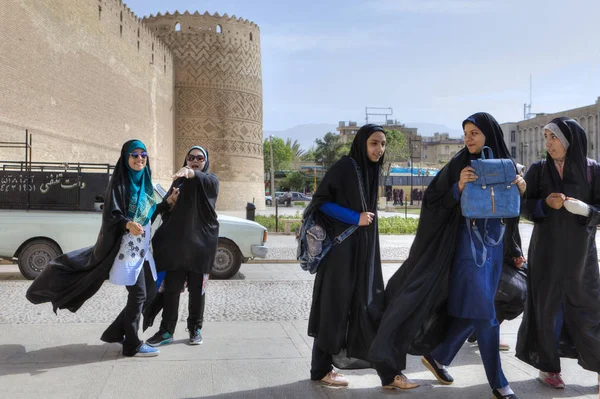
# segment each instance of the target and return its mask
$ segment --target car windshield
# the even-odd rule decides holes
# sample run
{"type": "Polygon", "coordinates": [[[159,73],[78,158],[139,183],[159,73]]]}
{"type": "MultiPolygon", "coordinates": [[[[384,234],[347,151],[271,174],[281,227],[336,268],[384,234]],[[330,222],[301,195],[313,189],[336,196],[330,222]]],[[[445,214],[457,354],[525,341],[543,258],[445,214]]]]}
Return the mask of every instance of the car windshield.
{"type": "Polygon", "coordinates": [[[161,185],[157,183],[155,186],[155,187],[156,190],[163,199],[167,192],[166,191],[161,185]]]}

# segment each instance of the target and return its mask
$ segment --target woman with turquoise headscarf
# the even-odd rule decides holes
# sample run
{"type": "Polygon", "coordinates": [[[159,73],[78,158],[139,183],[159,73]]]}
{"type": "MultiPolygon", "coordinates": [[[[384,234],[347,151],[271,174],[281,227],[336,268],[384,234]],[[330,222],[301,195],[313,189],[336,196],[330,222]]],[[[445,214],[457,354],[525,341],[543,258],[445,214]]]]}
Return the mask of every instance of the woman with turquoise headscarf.
{"type": "Polygon", "coordinates": [[[52,261],[34,281],[28,290],[27,297],[32,303],[52,302],[54,311],[58,309],[68,309],[74,313],[92,296],[98,291],[106,279],[115,284],[126,286],[129,292],[127,304],[121,313],[102,335],[101,339],[105,342],[123,343],[123,356],[156,356],[159,352],[139,340],[137,333],[141,313],[143,305],[152,299],[155,293],[155,285],[156,273],[152,256],[149,250],[151,218],[156,208],[146,146],[140,140],[130,140],[123,145],[120,157],[116,164],[106,192],[102,218],[102,224],[96,244],[92,247],[85,248],[61,255],[52,261]]]}

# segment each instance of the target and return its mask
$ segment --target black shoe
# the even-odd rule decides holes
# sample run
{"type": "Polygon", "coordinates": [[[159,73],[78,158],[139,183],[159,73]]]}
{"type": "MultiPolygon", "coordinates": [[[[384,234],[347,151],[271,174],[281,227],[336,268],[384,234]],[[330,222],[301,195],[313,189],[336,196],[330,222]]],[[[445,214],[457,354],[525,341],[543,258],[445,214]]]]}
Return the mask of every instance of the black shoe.
{"type": "Polygon", "coordinates": [[[199,345],[203,343],[203,340],[201,335],[200,328],[196,327],[189,329],[189,344],[192,345],[199,345]]]}
{"type": "Polygon", "coordinates": [[[146,344],[147,344],[152,347],[156,347],[169,344],[173,342],[173,335],[167,332],[165,332],[160,330],[150,338],[146,340],[146,344]]]}
{"type": "Polygon", "coordinates": [[[443,385],[451,385],[454,381],[453,377],[451,376],[445,368],[438,367],[434,359],[430,355],[426,355],[422,357],[422,362],[434,375],[439,382],[443,385]]]}
{"type": "Polygon", "coordinates": [[[477,340],[476,335],[474,332],[467,340],[467,342],[472,343],[476,342],[477,340]]]}
{"type": "Polygon", "coordinates": [[[513,394],[505,396],[504,396],[496,389],[495,389],[492,391],[495,398],[498,399],[518,399],[517,395],[513,393],[513,394]]]}

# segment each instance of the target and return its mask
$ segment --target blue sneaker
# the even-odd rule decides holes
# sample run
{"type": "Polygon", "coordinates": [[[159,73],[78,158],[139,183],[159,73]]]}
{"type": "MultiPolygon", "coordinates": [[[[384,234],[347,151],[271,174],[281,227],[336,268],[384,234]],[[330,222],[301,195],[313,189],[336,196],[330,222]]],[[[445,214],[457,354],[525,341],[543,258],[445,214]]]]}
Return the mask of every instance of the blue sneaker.
{"type": "Polygon", "coordinates": [[[159,350],[152,347],[144,343],[139,349],[137,353],[133,356],[144,357],[152,357],[157,356],[160,352],[159,350]]]}
{"type": "Polygon", "coordinates": [[[157,333],[147,340],[146,339],[146,344],[147,344],[152,347],[156,347],[169,344],[173,342],[173,335],[167,332],[164,332],[159,330],[157,333]]]}

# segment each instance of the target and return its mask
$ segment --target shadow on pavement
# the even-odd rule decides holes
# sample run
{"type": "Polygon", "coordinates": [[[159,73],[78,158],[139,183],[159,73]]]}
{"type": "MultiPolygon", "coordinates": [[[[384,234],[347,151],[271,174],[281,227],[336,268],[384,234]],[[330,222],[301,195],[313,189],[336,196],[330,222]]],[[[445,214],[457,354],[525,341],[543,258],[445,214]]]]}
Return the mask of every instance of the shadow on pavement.
{"type": "Polygon", "coordinates": [[[87,345],[89,344],[73,344],[34,350],[27,352],[26,348],[22,345],[0,345],[0,376],[4,376],[14,374],[21,374],[26,372],[32,375],[43,373],[50,369],[78,365],[97,363],[105,361],[111,361],[117,359],[121,353],[121,345],[117,344],[87,345]]]}

